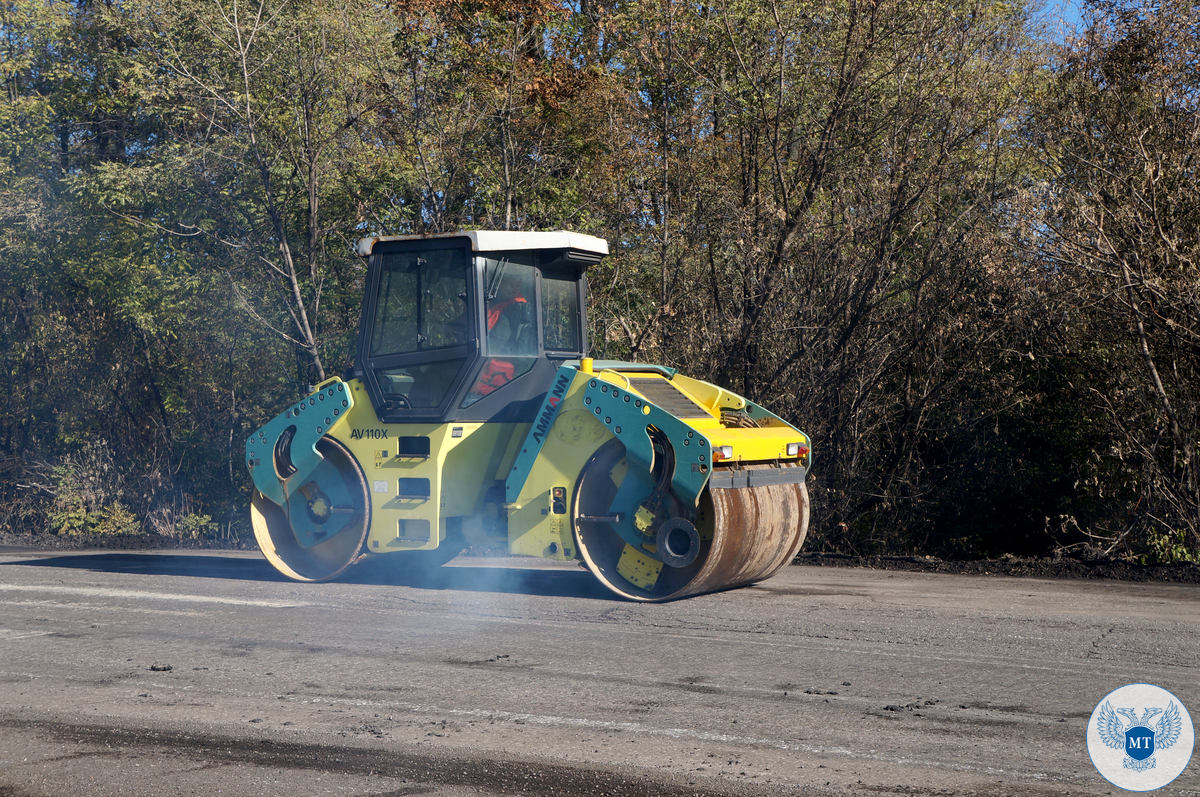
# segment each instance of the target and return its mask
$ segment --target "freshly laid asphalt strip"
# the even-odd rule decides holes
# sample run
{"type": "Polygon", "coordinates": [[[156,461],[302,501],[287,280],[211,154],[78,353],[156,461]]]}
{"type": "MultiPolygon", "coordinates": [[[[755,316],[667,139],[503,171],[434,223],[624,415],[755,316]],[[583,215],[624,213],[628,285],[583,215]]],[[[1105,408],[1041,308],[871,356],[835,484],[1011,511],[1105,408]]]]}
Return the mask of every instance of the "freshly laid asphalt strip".
{"type": "MultiPolygon", "coordinates": [[[[359,795],[577,794],[636,795],[951,794],[1119,794],[1092,767],[1084,742],[1085,725],[1099,698],[1127,682],[1150,682],[1169,689],[1200,719],[1200,586],[930,574],[797,566],[753,587],[656,606],[612,600],[583,570],[524,560],[461,559],[431,576],[403,578],[368,569],[333,584],[298,584],[282,580],[254,553],[206,552],[0,553],[0,795],[338,794],[359,795]]],[[[1200,755],[1159,794],[1200,794],[1200,755]]]]}

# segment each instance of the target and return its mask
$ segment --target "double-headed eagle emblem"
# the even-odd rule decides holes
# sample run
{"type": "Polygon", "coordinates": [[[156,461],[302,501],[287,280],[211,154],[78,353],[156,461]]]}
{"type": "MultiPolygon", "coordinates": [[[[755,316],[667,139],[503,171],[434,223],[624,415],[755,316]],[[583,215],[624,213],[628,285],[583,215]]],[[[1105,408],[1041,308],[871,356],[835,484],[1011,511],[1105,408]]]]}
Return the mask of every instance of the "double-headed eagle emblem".
{"type": "Polygon", "coordinates": [[[1183,725],[1177,703],[1171,702],[1165,710],[1158,708],[1144,708],[1140,717],[1134,708],[1114,708],[1106,701],[1101,708],[1097,722],[1100,737],[1107,747],[1124,750],[1123,767],[1140,772],[1153,768],[1157,765],[1153,754],[1158,750],[1167,750],[1179,740],[1183,725]],[[1162,716],[1152,728],[1150,721],[1161,714],[1162,716]]]}

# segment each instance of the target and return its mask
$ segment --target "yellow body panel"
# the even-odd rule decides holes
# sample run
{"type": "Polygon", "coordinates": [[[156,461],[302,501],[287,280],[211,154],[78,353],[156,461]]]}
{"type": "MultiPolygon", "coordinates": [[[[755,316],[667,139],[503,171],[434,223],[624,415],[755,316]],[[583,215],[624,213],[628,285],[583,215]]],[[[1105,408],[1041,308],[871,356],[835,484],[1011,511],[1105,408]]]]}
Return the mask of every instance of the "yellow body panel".
{"type": "Polygon", "coordinates": [[[656,560],[628,544],[624,548],[617,565],[617,570],[619,574],[633,584],[644,589],[652,587],[657,581],[664,566],[663,562],[656,560]]]}
{"type": "MultiPolygon", "coordinates": [[[[748,428],[728,427],[722,424],[720,415],[723,410],[743,411],[748,405],[745,399],[727,390],[703,381],[676,374],[671,378],[655,373],[638,372],[636,378],[661,380],[692,401],[709,414],[705,417],[681,417],[679,420],[706,437],[714,449],[724,446],[732,447],[732,456],[726,461],[756,462],[798,459],[787,454],[787,444],[798,443],[806,447],[810,445],[808,437],[784,422],[773,417],[759,418],[760,426],[748,428]]],[[[638,390],[626,375],[620,372],[606,369],[598,372],[597,377],[652,401],[652,397],[638,390]]]]}
{"type": "MultiPolygon", "coordinates": [[[[437,549],[452,528],[471,517],[504,526],[487,504],[502,501],[503,484],[525,440],[530,424],[479,422],[384,424],[378,419],[360,380],[347,382],[354,398],[353,407],[327,432],[348,448],[363,469],[370,497],[371,517],[367,546],[371,552],[437,549]],[[404,438],[427,438],[429,455],[404,451],[404,438]]],[[[582,370],[575,374],[516,501],[504,507],[510,553],[566,560],[577,556],[569,506],[579,475],[592,454],[612,436],[584,405],[584,393],[589,379],[598,378],[639,393],[621,372],[607,369],[589,374],[582,370]],[[561,487],[566,500],[555,511],[553,489],[561,487]]],[[[731,446],[733,462],[784,461],[788,443],[809,444],[806,436],[772,416],[759,419],[760,427],[732,428],[721,425],[721,410],[745,410],[745,399],[708,383],[678,375],[672,378],[639,371],[637,379],[661,379],[701,407],[708,415],[679,419],[717,446],[731,446]]],[[[644,562],[628,557],[622,566],[634,574],[634,582],[650,577],[644,562]]]]}
{"type": "Polygon", "coordinates": [[[350,450],[363,470],[371,501],[371,520],[367,546],[373,552],[434,549],[446,538],[448,521],[475,516],[481,509],[487,489],[506,473],[511,461],[510,437],[523,435],[528,425],[478,422],[386,424],[379,421],[360,381],[348,382],[356,402],[343,421],[329,432],[350,450]],[[405,454],[401,448],[403,438],[428,438],[428,456],[405,454]]]}
{"type": "Polygon", "coordinates": [[[576,554],[574,538],[571,526],[569,501],[575,490],[576,481],[584,465],[597,448],[612,437],[607,429],[584,408],[582,397],[589,375],[578,372],[565,394],[559,411],[547,435],[540,452],[516,501],[507,506],[509,545],[511,553],[561,559],[574,558],[576,554]],[[552,492],[555,487],[564,487],[568,502],[567,511],[561,514],[553,512],[552,492]]]}

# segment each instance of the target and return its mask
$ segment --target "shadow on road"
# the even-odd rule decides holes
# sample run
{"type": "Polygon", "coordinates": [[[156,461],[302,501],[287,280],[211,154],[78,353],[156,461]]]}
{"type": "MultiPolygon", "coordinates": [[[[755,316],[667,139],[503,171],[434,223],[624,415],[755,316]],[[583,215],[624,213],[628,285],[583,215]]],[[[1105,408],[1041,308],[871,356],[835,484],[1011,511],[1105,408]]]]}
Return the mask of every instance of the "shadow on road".
{"type": "MultiPolygon", "coordinates": [[[[350,569],[335,581],[346,584],[404,586],[422,589],[512,593],[548,596],[610,599],[614,597],[584,570],[511,568],[488,566],[445,566],[440,568],[404,570],[377,562],[366,562],[350,569]]],[[[42,567],[73,569],[110,573],[180,576],[268,582],[285,582],[290,581],[263,559],[231,558],[212,554],[82,553],[59,555],[0,562],[0,566],[42,567]]]]}
{"type": "Polygon", "coordinates": [[[3,566],[24,566],[75,569],[109,573],[202,577],[257,581],[287,581],[263,559],[237,559],[208,554],[165,554],[113,552],[66,554],[17,560],[0,563],[3,566]]]}

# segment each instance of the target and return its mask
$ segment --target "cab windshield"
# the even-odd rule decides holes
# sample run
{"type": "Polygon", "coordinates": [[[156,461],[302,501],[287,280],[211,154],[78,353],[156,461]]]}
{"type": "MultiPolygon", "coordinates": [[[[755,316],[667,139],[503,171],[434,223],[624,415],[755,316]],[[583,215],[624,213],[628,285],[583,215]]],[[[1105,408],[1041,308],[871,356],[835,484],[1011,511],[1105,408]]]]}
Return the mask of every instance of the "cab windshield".
{"type": "Polygon", "coordinates": [[[418,252],[400,252],[383,255],[370,348],[371,357],[424,351],[469,344],[471,340],[471,314],[468,301],[469,264],[462,256],[461,249],[431,249],[418,252]]]}

